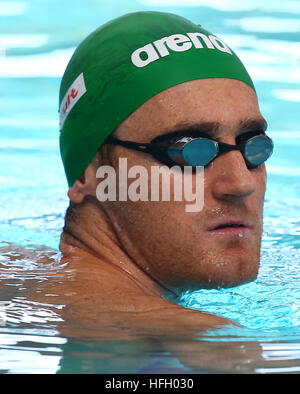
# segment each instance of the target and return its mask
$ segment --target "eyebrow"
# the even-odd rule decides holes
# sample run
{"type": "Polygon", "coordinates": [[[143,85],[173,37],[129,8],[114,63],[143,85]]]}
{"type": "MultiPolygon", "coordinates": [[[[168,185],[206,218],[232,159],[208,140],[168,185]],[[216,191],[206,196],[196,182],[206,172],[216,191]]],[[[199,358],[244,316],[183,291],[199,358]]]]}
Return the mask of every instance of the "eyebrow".
{"type": "MultiPolygon", "coordinates": [[[[180,133],[184,134],[190,132],[200,132],[207,134],[216,138],[220,129],[221,125],[219,122],[202,122],[198,123],[181,123],[176,125],[171,129],[166,130],[165,133],[168,134],[180,133]]],[[[257,119],[247,119],[239,122],[239,132],[242,133],[253,131],[265,132],[268,126],[266,120],[262,118],[257,119]]]]}
{"type": "Polygon", "coordinates": [[[240,131],[252,131],[259,130],[264,132],[267,130],[268,126],[267,122],[266,120],[262,118],[263,119],[249,119],[245,121],[241,121],[240,124],[240,131]]]}

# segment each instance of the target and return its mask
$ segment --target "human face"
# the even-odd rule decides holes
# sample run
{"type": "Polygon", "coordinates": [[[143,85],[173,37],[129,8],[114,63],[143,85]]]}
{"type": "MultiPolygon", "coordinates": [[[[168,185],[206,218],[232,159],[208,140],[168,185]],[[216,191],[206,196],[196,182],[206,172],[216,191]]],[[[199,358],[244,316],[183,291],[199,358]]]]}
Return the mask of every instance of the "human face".
{"type": "MultiPolygon", "coordinates": [[[[262,228],[262,215],[266,176],[264,163],[255,169],[248,169],[240,151],[234,150],[219,156],[204,170],[204,206],[201,212],[186,212],[185,207],[186,201],[155,202],[147,201],[108,202],[106,208],[122,246],[134,262],[156,281],[165,287],[177,293],[185,290],[206,287],[232,286],[252,280],[257,276],[259,265],[262,228]]],[[[208,79],[188,82],[171,88],[153,97],[123,122],[114,134],[116,138],[140,142],[150,142],[154,137],[188,127],[196,129],[203,124],[217,141],[233,145],[240,134],[253,130],[253,125],[265,123],[258,106],[256,95],[252,89],[240,81],[227,79],[208,79]],[[213,128],[207,126],[214,124],[213,128]]],[[[127,158],[128,166],[142,165],[150,170],[151,166],[161,164],[153,158],[143,153],[117,146],[111,148],[111,160],[116,168],[120,157],[127,158]]]]}

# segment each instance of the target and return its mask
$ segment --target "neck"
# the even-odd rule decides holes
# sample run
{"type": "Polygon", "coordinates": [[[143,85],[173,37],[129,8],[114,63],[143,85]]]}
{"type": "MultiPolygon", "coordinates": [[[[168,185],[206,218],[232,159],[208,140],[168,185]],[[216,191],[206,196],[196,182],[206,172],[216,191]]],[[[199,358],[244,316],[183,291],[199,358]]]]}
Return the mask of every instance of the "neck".
{"type": "Polygon", "coordinates": [[[92,202],[86,202],[77,207],[79,210],[65,228],[61,236],[60,245],[60,249],[64,258],[71,258],[79,255],[83,257],[93,256],[93,258],[100,265],[104,266],[108,264],[117,268],[114,275],[119,275],[120,279],[124,280],[124,274],[144,291],[144,293],[159,296],[166,294],[166,290],[156,282],[139,267],[137,263],[133,261],[123,248],[111,223],[104,211],[96,204],[92,202]]]}

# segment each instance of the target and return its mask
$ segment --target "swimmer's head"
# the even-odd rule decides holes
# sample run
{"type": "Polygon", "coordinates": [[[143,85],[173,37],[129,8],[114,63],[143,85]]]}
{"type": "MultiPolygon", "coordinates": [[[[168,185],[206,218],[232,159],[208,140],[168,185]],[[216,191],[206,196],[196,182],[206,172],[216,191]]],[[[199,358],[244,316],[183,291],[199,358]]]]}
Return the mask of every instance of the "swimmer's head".
{"type": "Polygon", "coordinates": [[[73,55],[64,74],[61,84],[59,104],[60,120],[60,145],[62,158],[69,186],[80,178],[107,137],[112,133],[135,111],[154,96],[168,89],[186,82],[202,79],[223,78],[241,81],[255,91],[253,83],[245,68],[235,53],[220,39],[200,26],[174,14],[158,12],[137,12],[115,19],[96,30],[81,43],[73,55]]]}
{"type": "MultiPolygon", "coordinates": [[[[101,27],[89,36],[76,50],[63,77],[60,93],[60,143],[62,156],[69,185],[70,215],[66,215],[65,231],[84,242],[89,248],[103,254],[103,232],[116,242],[121,250],[144,272],[165,288],[179,292],[193,288],[237,285],[254,279],[258,273],[262,227],[262,216],[266,176],[264,163],[257,163],[255,155],[264,153],[266,139],[258,137],[265,132],[265,122],[260,112],[254,86],[245,68],[232,50],[216,36],[183,18],[172,14],[156,12],[141,12],[123,16],[101,27]],[[97,199],[98,169],[109,165],[118,171],[120,158],[126,158],[128,169],[141,168],[151,175],[152,166],[158,166],[162,163],[150,155],[121,146],[104,143],[111,134],[119,140],[148,144],[157,138],[169,138],[168,134],[179,132],[184,138],[194,130],[205,134],[225,149],[205,168],[204,191],[204,208],[199,212],[186,212],[186,195],[180,202],[171,197],[169,201],[123,199],[118,195],[113,199],[102,202],[97,199]],[[254,152],[256,167],[250,169],[246,162],[254,152]],[[250,146],[250,152],[246,152],[246,144],[250,146]]],[[[135,181],[128,178],[128,194],[135,181]]],[[[148,177],[148,189],[151,195],[153,188],[148,177]]]]}

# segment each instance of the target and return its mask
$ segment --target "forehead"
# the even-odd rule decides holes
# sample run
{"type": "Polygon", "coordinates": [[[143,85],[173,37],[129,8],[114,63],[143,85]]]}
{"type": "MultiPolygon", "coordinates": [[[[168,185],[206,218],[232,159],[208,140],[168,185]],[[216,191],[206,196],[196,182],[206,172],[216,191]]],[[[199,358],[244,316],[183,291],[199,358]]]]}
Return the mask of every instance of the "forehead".
{"type": "Polygon", "coordinates": [[[264,121],[259,109],[257,97],[254,91],[246,84],[237,80],[225,79],[209,79],[190,81],[173,87],[154,96],[139,108],[124,121],[116,131],[114,135],[119,138],[125,139],[129,138],[133,140],[150,140],[158,135],[173,131],[181,127],[184,128],[188,125],[192,128],[196,128],[200,123],[213,123],[219,127],[214,128],[216,133],[221,133],[225,130],[234,132],[243,127],[242,125],[248,122],[255,121],[264,121]]]}

